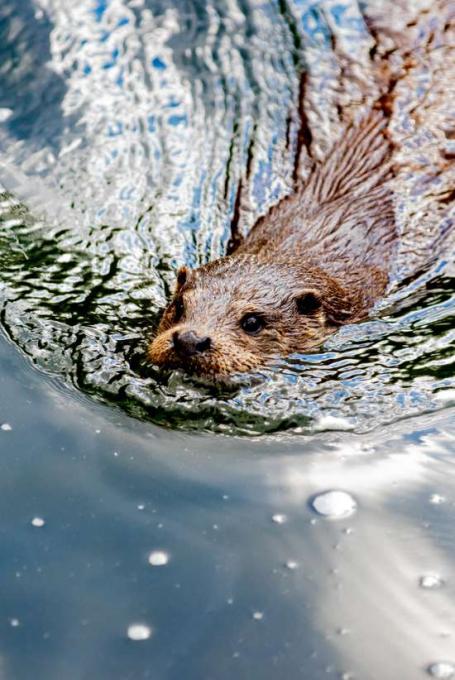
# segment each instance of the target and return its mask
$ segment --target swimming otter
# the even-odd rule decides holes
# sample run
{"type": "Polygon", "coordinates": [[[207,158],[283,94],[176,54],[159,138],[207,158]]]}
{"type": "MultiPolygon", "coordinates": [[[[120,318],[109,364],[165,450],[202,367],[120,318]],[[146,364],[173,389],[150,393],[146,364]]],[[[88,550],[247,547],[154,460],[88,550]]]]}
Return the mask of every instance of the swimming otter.
{"type": "Polygon", "coordinates": [[[256,368],[282,356],[315,348],[341,325],[363,319],[386,288],[396,234],[390,179],[391,175],[391,144],[388,140],[384,115],[379,111],[373,111],[357,125],[351,125],[323,162],[315,165],[306,184],[298,182],[294,192],[283,199],[258,221],[244,241],[229,255],[192,271],[185,267],[179,269],[174,297],[162,316],[157,335],[149,347],[148,356],[152,362],[161,366],[182,368],[191,373],[214,379],[256,368]]]}

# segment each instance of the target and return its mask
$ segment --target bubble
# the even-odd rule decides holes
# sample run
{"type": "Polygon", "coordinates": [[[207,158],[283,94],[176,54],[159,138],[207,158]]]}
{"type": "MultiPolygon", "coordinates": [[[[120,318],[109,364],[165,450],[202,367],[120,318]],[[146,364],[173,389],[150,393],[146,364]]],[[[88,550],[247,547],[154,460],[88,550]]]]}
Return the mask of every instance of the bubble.
{"type": "Polygon", "coordinates": [[[14,112],[10,109],[5,107],[6,108],[0,108],[0,123],[6,122],[11,116],[14,112]]]}
{"type": "Polygon", "coordinates": [[[443,579],[439,576],[435,574],[429,574],[422,576],[419,580],[419,584],[422,588],[427,589],[436,589],[444,585],[443,579]]]}
{"type": "Polygon", "coordinates": [[[137,641],[142,641],[146,640],[150,638],[152,634],[152,630],[149,626],[139,623],[129,625],[127,631],[127,635],[130,640],[137,641]]]}
{"type": "Polygon", "coordinates": [[[455,665],[450,662],[435,662],[428,667],[428,672],[432,677],[437,678],[441,680],[446,680],[455,676],[455,665]]]}
{"type": "Polygon", "coordinates": [[[294,570],[298,568],[298,562],[294,560],[288,560],[285,565],[289,570],[294,570]]]}
{"type": "Polygon", "coordinates": [[[256,620],[262,620],[264,617],[264,613],[260,611],[255,611],[253,614],[253,619],[256,620]]]}
{"type": "Polygon", "coordinates": [[[9,423],[5,422],[0,427],[2,431],[12,431],[12,427],[9,423]]]}
{"type": "Polygon", "coordinates": [[[433,504],[441,504],[445,502],[446,500],[447,499],[443,496],[438,494],[432,494],[429,499],[429,502],[433,504]]]}
{"type": "Polygon", "coordinates": [[[10,625],[13,627],[18,627],[20,625],[20,621],[16,618],[11,618],[10,621],[10,625]]]}
{"type": "Polygon", "coordinates": [[[39,517],[35,517],[31,520],[31,524],[35,527],[42,527],[45,525],[45,521],[43,518],[39,517]]]}
{"type": "Polygon", "coordinates": [[[332,490],[317,495],[313,500],[311,504],[314,510],[319,514],[325,517],[335,519],[339,519],[347,517],[353,514],[357,508],[357,504],[353,497],[348,492],[337,490],[332,490]]]}
{"type": "Polygon", "coordinates": [[[150,565],[155,567],[159,566],[163,566],[168,563],[170,558],[168,553],[164,551],[157,550],[153,551],[149,554],[148,561],[150,565]]]}
{"type": "Polygon", "coordinates": [[[287,517],[285,514],[277,513],[272,516],[272,521],[275,523],[279,524],[283,524],[287,521],[287,517]]]}

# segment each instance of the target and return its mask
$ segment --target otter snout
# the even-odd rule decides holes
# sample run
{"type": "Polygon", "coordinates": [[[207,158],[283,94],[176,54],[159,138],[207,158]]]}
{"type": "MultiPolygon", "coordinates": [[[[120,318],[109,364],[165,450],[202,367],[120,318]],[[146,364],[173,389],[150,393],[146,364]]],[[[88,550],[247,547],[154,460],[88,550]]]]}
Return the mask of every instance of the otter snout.
{"type": "Polygon", "coordinates": [[[173,333],[172,338],[173,347],[177,354],[186,357],[202,353],[210,349],[211,345],[211,338],[207,336],[198,336],[194,331],[190,330],[189,331],[179,332],[177,331],[173,333]]]}

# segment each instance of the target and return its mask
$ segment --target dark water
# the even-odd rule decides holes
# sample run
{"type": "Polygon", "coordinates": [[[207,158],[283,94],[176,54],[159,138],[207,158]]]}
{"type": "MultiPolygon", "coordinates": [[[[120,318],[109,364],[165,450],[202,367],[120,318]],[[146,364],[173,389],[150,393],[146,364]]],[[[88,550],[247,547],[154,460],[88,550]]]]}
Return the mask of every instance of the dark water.
{"type": "MultiPolygon", "coordinates": [[[[337,112],[366,106],[377,93],[370,69],[376,44],[391,53],[390,37],[370,28],[378,3],[332,2],[161,2],[149,0],[3,0],[0,6],[0,270],[2,392],[0,396],[1,533],[0,678],[154,678],[335,678],[388,679],[424,677],[433,662],[455,663],[454,560],[454,290],[453,195],[453,83],[444,69],[455,63],[441,34],[450,19],[449,3],[381,3],[398,34],[407,16],[414,65],[406,70],[391,126],[406,167],[397,180],[397,217],[403,238],[389,293],[367,322],[342,329],[317,354],[293,357],[226,390],[199,385],[177,373],[165,376],[144,363],[144,350],[181,262],[196,266],[225,252],[239,183],[244,182],[240,224],[242,231],[291,188],[298,127],[297,106],[301,70],[309,74],[306,102],[314,157],[322,154],[343,124],[337,112]],[[326,519],[312,508],[313,499],[331,488],[347,492],[358,505],[348,518],[326,519]],[[136,632],[147,640],[128,640],[129,625],[148,626],[136,632]],[[167,563],[153,567],[147,559],[154,550],[167,563]]],[[[329,497],[328,515],[341,512],[349,496],[329,497]]],[[[450,668],[435,667],[434,677],[449,677],[450,668]]]]}

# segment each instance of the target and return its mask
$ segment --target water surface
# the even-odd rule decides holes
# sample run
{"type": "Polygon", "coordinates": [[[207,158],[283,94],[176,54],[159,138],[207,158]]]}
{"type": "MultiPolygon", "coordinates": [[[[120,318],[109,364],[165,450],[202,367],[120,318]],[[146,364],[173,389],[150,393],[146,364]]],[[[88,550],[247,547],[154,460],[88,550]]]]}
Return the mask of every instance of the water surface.
{"type": "Polygon", "coordinates": [[[345,426],[361,433],[400,419],[439,409],[453,391],[453,182],[453,102],[437,93],[450,76],[451,50],[447,6],[425,13],[420,5],[394,9],[396,23],[407,21],[408,44],[396,49],[397,67],[391,57],[386,19],[373,4],[335,3],[230,3],[88,2],[80,4],[50,0],[44,9],[38,4],[5,2],[2,10],[3,62],[0,90],[3,201],[0,208],[4,329],[38,367],[102,401],[117,405],[138,417],[177,428],[253,434],[293,429],[309,433],[341,418],[345,426]],[[164,375],[144,363],[144,352],[174,282],[176,265],[200,265],[226,252],[239,184],[243,182],[238,227],[245,232],[263,212],[291,189],[299,126],[298,103],[302,95],[311,140],[302,151],[301,174],[308,172],[310,157],[321,157],[353,109],[365,110],[381,92],[374,79],[375,51],[399,73],[391,130],[403,169],[396,182],[398,227],[402,233],[389,294],[368,322],[342,329],[318,354],[294,357],[251,378],[229,391],[204,388],[178,374],[164,375]],[[307,74],[304,94],[300,86],[301,73],[307,74]]]}
{"type": "Polygon", "coordinates": [[[435,677],[455,663],[454,521],[455,517],[453,319],[455,304],[452,229],[453,126],[446,124],[453,101],[437,94],[450,88],[446,3],[388,3],[383,23],[377,3],[333,2],[160,2],[156,0],[20,0],[3,0],[0,9],[0,295],[1,301],[0,390],[0,593],[0,677],[6,680],[112,678],[180,679],[357,678],[364,680],[435,677]],[[313,139],[302,151],[302,175],[309,170],[309,153],[319,158],[342,128],[343,115],[368,105],[378,93],[373,76],[374,56],[407,35],[414,61],[398,86],[391,132],[402,144],[402,159],[413,168],[397,180],[397,218],[403,237],[388,296],[366,322],[342,329],[316,354],[292,357],[227,389],[202,386],[177,373],[162,374],[144,362],[144,351],[181,263],[196,266],[223,253],[228,242],[239,183],[243,184],[239,226],[245,232],[265,210],[291,189],[298,136],[300,73],[308,73],[305,103],[313,139]],[[397,27],[397,35],[387,35],[387,21],[397,27]]]}

